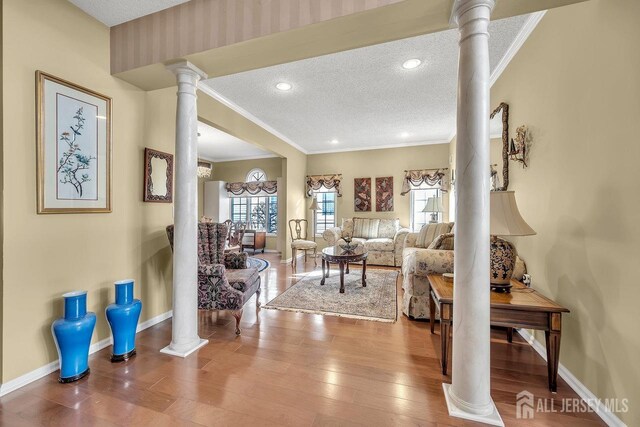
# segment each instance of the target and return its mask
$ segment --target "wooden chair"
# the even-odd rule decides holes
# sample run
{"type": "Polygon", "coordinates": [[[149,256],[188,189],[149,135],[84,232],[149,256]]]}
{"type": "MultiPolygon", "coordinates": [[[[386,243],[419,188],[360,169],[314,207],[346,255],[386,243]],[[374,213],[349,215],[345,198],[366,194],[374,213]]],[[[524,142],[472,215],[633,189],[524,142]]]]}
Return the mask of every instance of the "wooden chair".
{"type": "Polygon", "coordinates": [[[305,219],[291,219],[288,223],[292,238],[291,246],[292,252],[292,266],[295,270],[297,266],[297,251],[300,250],[304,251],[305,263],[307,260],[307,254],[309,251],[313,251],[314,261],[314,265],[317,265],[316,252],[317,254],[317,242],[308,240],[308,236],[307,232],[308,226],[308,221],[305,219]]]}
{"type": "Polygon", "coordinates": [[[242,252],[243,250],[242,242],[244,237],[246,226],[246,222],[233,222],[229,219],[222,223],[227,226],[228,230],[225,248],[224,253],[234,252],[242,252]]]}

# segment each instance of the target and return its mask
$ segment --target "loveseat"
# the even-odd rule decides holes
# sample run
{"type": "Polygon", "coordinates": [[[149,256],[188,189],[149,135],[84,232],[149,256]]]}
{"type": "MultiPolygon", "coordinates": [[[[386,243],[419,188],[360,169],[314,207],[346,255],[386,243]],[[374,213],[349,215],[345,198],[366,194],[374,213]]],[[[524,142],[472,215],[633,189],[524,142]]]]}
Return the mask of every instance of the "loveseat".
{"type": "MultiPolygon", "coordinates": [[[[454,244],[453,223],[440,223],[438,224],[425,224],[419,233],[408,233],[405,237],[402,267],[403,283],[402,287],[404,291],[402,307],[402,312],[411,318],[418,319],[429,319],[429,296],[430,288],[427,275],[431,274],[454,273],[454,244]]],[[[512,278],[521,280],[526,271],[526,265],[521,259],[517,258],[512,278]]]]}
{"type": "Polygon", "coordinates": [[[345,243],[343,239],[344,236],[351,236],[353,243],[363,244],[368,251],[367,263],[376,265],[393,266],[398,267],[402,265],[402,253],[405,237],[411,230],[401,227],[398,219],[361,218],[355,217],[353,218],[343,219],[341,226],[328,229],[324,231],[323,237],[329,246],[345,243]]]}

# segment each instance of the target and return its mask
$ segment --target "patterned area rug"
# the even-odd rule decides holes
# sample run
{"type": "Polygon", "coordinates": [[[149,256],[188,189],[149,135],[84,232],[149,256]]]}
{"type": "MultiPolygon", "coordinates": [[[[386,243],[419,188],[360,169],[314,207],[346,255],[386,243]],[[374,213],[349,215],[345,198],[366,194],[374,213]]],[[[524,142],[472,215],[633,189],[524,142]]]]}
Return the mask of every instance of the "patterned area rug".
{"type": "Polygon", "coordinates": [[[398,271],[367,269],[367,287],[361,287],[361,269],[352,267],[350,275],[345,274],[345,294],[339,294],[339,273],[333,269],[324,286],[320,285],[322,273],[318,270],[305,274],[300,280],[267,304],[263,308],[345,317],[384,322],[395,322],[397,315],[396,284],[398,271]]]}
{"type": "Polygon", "coordinates": [[[258,271],[261,272],[266,269],[271,265],[268,261],[259,258],[253,257],[248,257],[247,260],[247,267],[251,267],[258,268],[258,271]]]}

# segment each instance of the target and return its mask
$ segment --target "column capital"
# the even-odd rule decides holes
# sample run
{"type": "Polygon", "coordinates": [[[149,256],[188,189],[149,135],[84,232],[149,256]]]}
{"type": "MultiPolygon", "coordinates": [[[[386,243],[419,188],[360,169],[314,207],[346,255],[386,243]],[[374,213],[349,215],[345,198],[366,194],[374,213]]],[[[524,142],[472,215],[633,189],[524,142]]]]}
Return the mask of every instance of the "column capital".
{"type": "Polygon", "coordinates": [[[449,23],[452,28],[459,26],[460,22],[460,17],[471,10],[477,8],[484,7],[489,9],[489,12],[491,12],[495,6],[496,0],[455,0],[453,5],[449,23]]]}
{"type": "Polygon", "coordinates": [[[204,80],[208,78],[207,74],[196,66],[191,63],[191,62],[183,60],[166,65],[166,69],[172,72],[177,76],[180,74],[187,74],[200,80],[204,80]]]}

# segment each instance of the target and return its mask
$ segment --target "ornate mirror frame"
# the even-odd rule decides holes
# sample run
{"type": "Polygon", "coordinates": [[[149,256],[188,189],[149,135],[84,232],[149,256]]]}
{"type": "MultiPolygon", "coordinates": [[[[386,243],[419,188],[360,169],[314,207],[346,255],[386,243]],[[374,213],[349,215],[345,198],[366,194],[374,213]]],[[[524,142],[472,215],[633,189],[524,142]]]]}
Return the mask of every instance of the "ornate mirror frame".
{"type": "Polygon", "coordinates": [[[506,191],[509,183],[509,132],[508,124],[509,112],[509,105],[503,102],[498,105],[498,107],[494,109],[489,118],[493,119],[498,113],[502,112],[502,138],[503,146],[502,151],[503,171],[502,169],[503,186],[497,189],[500,191],[506,191]]]}
{"type": "Polygon", "coordinates": [[[145,148],[144,163],[144,181],[143,198],[144,202],[172,203],[173,199],[173,155],[148,148],[145,148]],[[153,194],[152,167],[152,159],[157,158],[167,161],[166,180],[166,195],[159,195],[153,194]]]}

